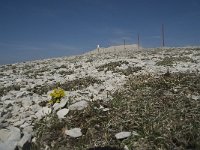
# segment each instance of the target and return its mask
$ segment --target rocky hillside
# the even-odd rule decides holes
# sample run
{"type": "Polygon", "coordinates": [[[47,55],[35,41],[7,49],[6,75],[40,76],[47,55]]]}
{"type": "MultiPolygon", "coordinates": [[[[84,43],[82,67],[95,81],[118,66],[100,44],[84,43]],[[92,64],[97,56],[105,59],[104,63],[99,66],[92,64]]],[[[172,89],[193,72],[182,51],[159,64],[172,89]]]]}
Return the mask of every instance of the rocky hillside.
{"type": "Polygon", "coordinates": [[[59,149],[82,150],[100,146],[109,146],[128,150],[137,149],[200,149],[200,76],[199,72],[200,66],[200,48],[174,48],[138,49],[133,45],[125,46],[121,46],[97,49],[88,53],[78,56],[66,57],[34,61],[0,66],[0,150],[29,149],[59,149]],[[51,99],[52,90],[59,87],[65,91],[65,96],[61,98],[61,102],[50,104],[48,103],[51,99]]]}

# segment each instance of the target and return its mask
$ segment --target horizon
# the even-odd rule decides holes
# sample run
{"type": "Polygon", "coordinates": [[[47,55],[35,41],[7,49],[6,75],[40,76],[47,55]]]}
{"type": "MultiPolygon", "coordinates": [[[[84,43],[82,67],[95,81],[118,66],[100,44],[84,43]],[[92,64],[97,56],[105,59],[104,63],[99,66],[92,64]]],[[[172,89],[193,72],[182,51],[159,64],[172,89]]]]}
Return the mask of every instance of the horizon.
{"type": "Polygon", "coordinates": [[[0,16],[1,20],[0,29],[0,65],[28,61],[52,58],[66,56],[79,55],[94,49],[99,45],[102,47],[107,47],[117,45],[123,45],[124,39],[127,44],[137,44],[137,35],[140,34],[140,46],[144,48],[154,48],[161,47],[162,42],[161,33],[161,27],[164,23],[165,47],[177,47],[200,46],[200,32],[199,28],[200,24],[200,0],[194,0],[189,1],[185,0],[170,0],[166,1],[154,0],[149,1],[143,0],[82,0],[80,1],[76,0],[72,1],[60,0],[55,1],[51,0],[45,0],[41,1],[37,0],[33,1],[19,0],[20,1],[9,0],[11,1],[2,0],[0,7],[0,16]]]}

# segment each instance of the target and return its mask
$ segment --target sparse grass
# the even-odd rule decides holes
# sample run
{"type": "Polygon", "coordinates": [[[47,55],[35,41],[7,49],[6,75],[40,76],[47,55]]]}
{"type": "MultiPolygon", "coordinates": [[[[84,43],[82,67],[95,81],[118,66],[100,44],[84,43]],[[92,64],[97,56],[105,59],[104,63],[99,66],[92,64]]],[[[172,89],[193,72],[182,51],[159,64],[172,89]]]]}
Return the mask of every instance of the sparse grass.
{"type": "Polygon", "coordinates": [[[125,113],[126,115],[121,115],[122,118],[124,116],[124,120],[129,120],[129,123],[128,123],[122,127],[130,129],[137,131],[141,137],[135,141],[127,141],[127,144],[136,149],[140,144],[147,145],[147,149],[200,149],[200,118],[200,101],[194,100],[186,96],[189,94],[196,94],[200,95],[200,75],[190,74],[172,74],[169,76],[162,76],[158,78],[150,75],[138,76],[134,77],[129,80],[125,86],[125,90],[119,91],[114,94],[114,106],[121,114],[125,113]]]}
{"type": "Polygon", "coordinates": [[[110,71],[115,71],[117,66],[119,67],[123,64],[127,64],[126,65],[130,63],[126,61],[118,61],[116,62],[111,62],[100,66],[96,68],[98,71],[103,71],[105,68],[105,72],[110,71]]]}
{"type": "Polygon", "coordinates": [[[86,88],[91,85],[92,85],[96,84],[94,83],[99,84],[103,81],[94,78],[90,76],[88,76],[88,77],[76,79],[71,81],[66,81],[65,83],[61,84],[56,84],[48,85],[46,84],[42,85],[38,85],[36,86],[32,89],[26,89],[29,91],[40,95],[45,94],[49,91],[54,89],[55,88],[59,87],[66,91],[69,91],[80,90],[84,88],[86,88]]]}
{"type": "Polygon", "coordinates": [[[87,58],[86,63],[89,62],[90,63],[94,61],[93,59],[88,59],[87,58]]]}
{"type": "Polygon", "coordinates": [[[76,79],[72,81],[68,81],[63,84],[60,85],[60,87],[67,91],[80,90],[84,88],[86,88],[91,85],[92,85],[96,84],[94,83],[99,84],[103,81],[94,78],[90,76],[88,76],[88,77],[76,79]]]}
{"type": "Polygon", "coordinates": [[[135,73],[133,72],[137,72],[143,69],[141,68],[143,67],[130,67],[130,66],[126,69],[116,69],[114,72],[120,73],[126,76],[130,76],[128,75],[135,73]]]}
{"type": "Polygon", "coordinates": [[[200,56],[200,52],[195,54],[193,55],[195,56],[200,56]]]}
{"type": "Polygon", "coordinates": [[[48,68],[42,67],[44,68],[36,69],[30,68],[25,71],[24,74],[25,75],[30,78],[36,78],[38,76],[43,76],[44,74],[44,72],[49,71],[48,68]]]}
{"type": "Polygon", "coordinates": [[[156,65],[161,66],[172,66],[174,64],[179,61],[184,62],[190,62],[195,63],[195,61],[191,58],[187,56],[183,56],[185,57],[167,57],[163,58],[163,60],[157,62],[156,65]]]}
{"type": "Polygon", "coordinates": [[[76,69],[84,67],[81,65],[75,65],[74,68],[76,69]]]}
{"type": "Polygon", "coordinates": [[[74,71],[72,70],[68,70],[70,71],[59,71],[58,73],[62,75],[69,75],[74,74],[74,71]]]}
{"type": "Polygon", "coordinates": [[[60,121],[54,116],[49,120],[42,120],[35,125],[37,142],[41,149],[46,144],[50,146],[53,150],[59,149],[59,147],[64,147],[65,149],[82,150],[95,146],[103,146],[108,145],[120,147],[128,146],[130,150],[135,150],[144,149],[142,150],[157,149],[163,150],[172,149],[200,149],[200,100],[195,100],[187,96],[190,95],[200,95],[200,75],[192,73],[191,74],[181,73],[172,74],[168,73],[160,76],[146,75],[141,75],[130,77],[123,89],[119,90],[112,94],[113,99],[108,102],[99,101],[91,102],[89,106],[84,110],[80,111],[70,111],[66,118],[60,121]],[[83,135],[80,138],[74,139],[64,135],[63,130],[72,128],[74,127],[81,127],[83,135]],[[134,131],[138,133],[138,136],[132,136],[123,140],[116,140],[114,135],[121,131],[134,131]],[[104,112],[99,106],[103,106],[111,110],[104,112]]]}
{"type": "Polygon", "coordinates": [[[18,91],[20,90],[20,85],[13,85],[11,86],[5,87],[1,87],[0,90],[0,96],[6,95],[8,92],[13,90],[18,91]]]}

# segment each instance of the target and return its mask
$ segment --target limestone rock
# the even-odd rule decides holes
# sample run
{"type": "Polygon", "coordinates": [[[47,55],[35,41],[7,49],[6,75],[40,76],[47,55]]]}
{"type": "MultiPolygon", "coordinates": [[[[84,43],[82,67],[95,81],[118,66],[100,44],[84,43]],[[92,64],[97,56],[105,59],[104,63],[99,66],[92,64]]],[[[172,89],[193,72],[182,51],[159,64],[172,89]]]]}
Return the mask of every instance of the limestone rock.
{"type": "Polygon", "coordinates": [[[32,135],[27,133],[24,133],[24,135],[20,141],[18,143],[18,148],[19,150],[30,149],[31,144],[30,146],[30,144],[32,135]]]}
{"type": "Polygon", "coordinates": [[[88,106],[88,102],[84,100],[80,101],[69,106],[69,110],[82,110],[88,106]]]}
{"type": "Polygon", "coordinates": [[[24,120],[20,120],[16,122],[12,125],[16,127],[17,126],[23,125],[22,124],[26,121],[24,120]]]}
{"type": "Polygon", "coordinates": [[[82,136],[82,133],[80,128],[74,128],[70,130],[66,130],[65,133],[67,135],[71,137],[76,138],[82,136]]]}
{"type": "Polygon", "coordinates": [[[69,111],[70,110],[65,108],[60,110],[57,112],[57,114],[59,119],[65,118],[66,114],[67,115],[69,111]]]}
{"type": "Polygon", "coordinates": [[[68,99],[65,98],[61,100],[60,103],[55,103],[53,106],[55,111],[61,108],[62,108],[67,104],[68,100],[68,99]]]}
{"type": "Polygon", "coordinates": [[[9,127],[5,129],[1,129],[0,132],[0,150],[15,150],[16,146],[17,146],[17,142],[19,141],[21,137],[21,133],[19,128],[14,127],[10,126],[12,127],[9,127]]]}
{"type": "Polygon", "coordinates": [[[124,139],[129,137],[130,135],[131,137],[131,132],[121,132],[119,133],[118,133],[115,135],[116,139],[124,139]]]}
{"type": "Polygon", "coordinates": [[[39,120],[46,115],[51,113],[51,109],[47,107],[44,107],[41,109],[35,114],[39,120]]]}

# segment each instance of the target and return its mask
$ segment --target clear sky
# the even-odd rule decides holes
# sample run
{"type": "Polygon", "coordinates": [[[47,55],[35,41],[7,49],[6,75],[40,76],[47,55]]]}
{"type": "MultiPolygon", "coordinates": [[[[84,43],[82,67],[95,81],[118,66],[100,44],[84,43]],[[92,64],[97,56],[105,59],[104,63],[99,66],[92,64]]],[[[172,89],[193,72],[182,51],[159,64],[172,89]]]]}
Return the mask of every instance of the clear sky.
{"type": "Polygon", "coordinates": [[[165,40],[166,46],[187,46],[191,45],[196,46],[200,46],[200,0],[0,0],[0,64],[12,63],[14,62],[61,56],[79,54],[95,48],[97,44],[106,47],[112,45],[116,45],[123,44],[123,40],[125,39],[127,43],[132,44],[137,43],[137,33],[139,33],[141,38],[141,45],[144,47],[159,47],[161,42],[160,38],[161,30],[161,24],[164,24],[165,28],[165,40]]]}

